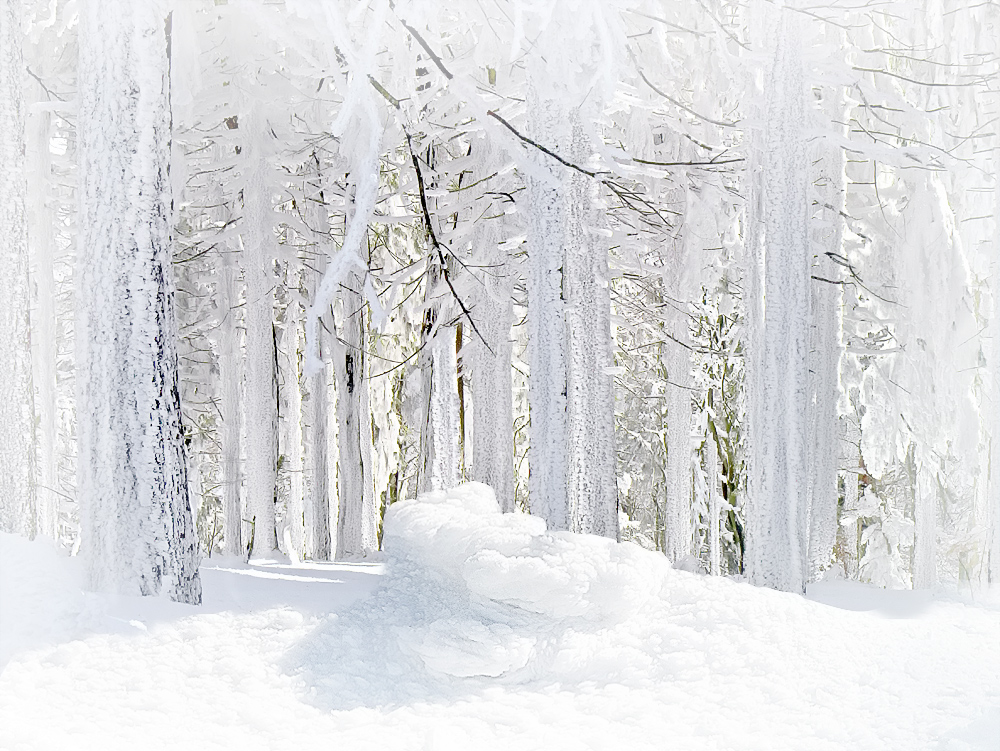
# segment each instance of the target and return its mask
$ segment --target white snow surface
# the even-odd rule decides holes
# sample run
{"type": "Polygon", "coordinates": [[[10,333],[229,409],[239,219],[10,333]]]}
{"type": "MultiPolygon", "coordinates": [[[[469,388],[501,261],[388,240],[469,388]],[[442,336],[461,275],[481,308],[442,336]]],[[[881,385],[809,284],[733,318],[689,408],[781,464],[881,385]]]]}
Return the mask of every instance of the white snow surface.
{"type": "Polygon", "coordinates": [[[166,600],[84,593],[80,563],[41,543],[0,534],[0,749],[267,749],[302,748],[401,749],[933,749],[947,751],[1000,748],[1000,595],[892,592],[840,581],[815,585],[807,598],[672,569],[661,555],[599,537],[547,531],[538,517],[501,513],[489,487],[469,484],[391,506],[384,530],[385,564],[304,564],[208,559],[203,562],[204,605],[195,608],[166,600]]]}

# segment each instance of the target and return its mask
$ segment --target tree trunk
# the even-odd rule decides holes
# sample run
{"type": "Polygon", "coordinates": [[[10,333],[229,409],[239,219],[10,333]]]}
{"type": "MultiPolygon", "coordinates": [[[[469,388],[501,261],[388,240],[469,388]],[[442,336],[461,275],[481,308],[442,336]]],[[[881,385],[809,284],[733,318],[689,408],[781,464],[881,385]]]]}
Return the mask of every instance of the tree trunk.
{"type": "MultiPolygon", "coordinates": [[[[36,394],[38,485],[36,492],[37,514],[37,532],[53,540],[60,539],[59,459],[58,356],[57,286],[55,272],[57,249],[55,230],[58,218],[50,203],[52,186],[51,112],[44,110],[28,114],[27,124],[28,136],[27,151],[30,161],[27,166],[28,194],[28,233],[34,294],[31,317],[31,334],[34,366],[33,377],[36,394]]],[[[45,91],[37,85],[36,101],[44,101],[45,91]]]]}
{"type": "MultiPolygon", "coordinates": [[[[567,216],[563,263],[567,398],[567,494],[571,512],[570,529],[575,532],[593,534],[618,539],[618,525],[614,421],[613,350],[611,335],[608,258],[609,232],[604,218],[599,183],[573,170],[569,175],[569,192],[566,207],[567,216]]],[[[582,106],[571,114],[571,153],[576,164],[589,165],[594,150],[583,127],[584,118],[595,119],[592,113],[583,111],[582,106]]]]}
{"type": "Polygon", "coordinates": [[[422,404],[424,405],[423,428],[421,432],[419,490],[423,492],[451,488],[460,482],[459,433],[460,429],[455,328],[436,325],[444,305],[431,298],[437,291],[440,271],[435,267],[428,274],[425,302],[427,308],[423,333],[425,352],[423,359],[422,404]]]}
{"type": "Polygon", "coordinates": [[[241,437],[242,431],[241,380],[242,367],[239,334],[240,315],[243,309],[239,304],[239,285],[237,262],[234,255],[240,251],[234,248],[224,248],[220,254],[222,259],[218,287],[219,303],[224,315],[219,327],[219,380],[220,410],[222,418],[220,470],[222,475],[223,531],[224,550],[227,555],[243,555],[245,551],[243,535],[243,512],[241,500],[242,469],[241,464],[241,437]]]}
{"type": "MultiPolygon", "coordinates": [[[[820,252],[812,254],[811,306],[812,318],[810,345],[810,450],[811,483],[809,495],[809,578],[815,580],[831,565],[838,529],[838,462],[841,451],[838,445],[840,428],[837,411],[841,341],[842,286],[821,280],[837,280],[840,271],[825,253],[842,254],[842,218],[845,190],[844,158],[841,145],[820,139],[811,159],[816,179],[812,187],[814,211],[810,235],[820,252]]],[[[846,122],[840,90],[825,91],[821,109],[824,117],[820,124],[846,122]]]]}
{"type": "Polygon", "coordinates": [[[196,537],[190,511],[177,376],[176,327],[172,305],[168,178],[170,123],[167,44],[163,19],[150,7],[120,0],[86,2],[81,13],[79,143],[81,163],[81,202],[79,256],[79,489],[82,535],[91,586],[124,594],[167,595],[178,601],[195,604],[201,600],[196,537]]]}
{"type": "Polygon", "coordinates": [[[350,275],[342,295],[343,307],[342,335],[334,349],[334,365],[337,393],[338,437],[338,515],[336,556],[338,560],[362,557],[378,549],[377,527],[378,523],[371,472],[372,452],[372,436],[368,394],[364,308],[361,296],[350,289],[359,289],[363,281],[355,275],[350,275]]]}
{"type": "MultiPolygon", "coordinates": [[[[542,517],[552,530],[568,530],[571,524],[566,473],[568,446],[566,405],[567,397],[563,247],[566,232],[563,194],[566,168],[541,153],[533,152],[530,156],[538,173],[527,173],[528,233],[526,267],[525,271],[528,301],[528,342],[530,421],[529,473],[529,501],[531,512],[542,517]]],[[[528,133],[532,138],[557,152],[567,152],[571,137],[564,111],[555,100],[539,90],[538,80],[545,72],[531,70],[528,87],[528,133]]]]}
{"type": "Polygon", "coordinates": [[[299,338],[302,311],[297,298],[298,282],[298,272],[291,268],[286,268],[286,285],[295,284],[286,292],[287,303],[284,313],[284,323],[281,333],[281,356],[278,363],[281,377],[282,469],[288,476],[288,495],[285,502],[282,537],[285,547],[285,553],[295,560],[301,560],[304,555],[304,539],[305,535],[304,518],[302,394],[300,389],[299,366],[299,338]]]}
{"type": "MultiPolygon", "coordinates": [[[[512,359],[511,327],[513,311],[512,300],[512,270],[506,253],[499,245],[503,219],[499,217],[480,221],[475,230],[474,248],[488,268],[482,285],[477,287],[478,297],[473,313],[485,344],[471,331],[465,349],[469,354],[462,365],[471,383],[473,413],[472,448],[472,478],[492,487],[503,511],[510,512],[515,509],[512,359]]],[[[491,174],[488,152],[481,160],[483,174],[491,174]]],[[[487,213],[491,215],[502,214],[498,206],[487,213]]]]}
{"type": "Polygon", "coordinates": [[[28,243],[25,198],[27,186],[25,172],[25,129],[24,102],[21,83],[24,69],[21,49],[20,0],[5,0],[0,7],[0,166],[0,287],[5,295],[0,310],[0,427],[0,530],[34,537],[36,532],[35,433],[29,315],[28,243]]]}
{"type": "Polygon", "coordinates": [[[273,322],[274,317],[273,228],[272,222],[273,208],[269,187],[268,165],[264,148],[268,136],[259,101],[254,102],[246,119],[244,152],[247,172],[243,189],[244,225],[242,234],[243,251],[240,255],[246,291],[244,318],[246,328],[244,378],[245,387],[244,412],[246,442],[245,482],[246,509],[251,525],[249,555],[267,557],[278,549],[275,521],[275,498],[277,477],[278,421],[277,406],[276,359],[273,322]]]}
{"type": "Polygon", "coordinates": [[[747,311],[751,356],[747,383],[751,455],[748,462],[747,541],[747,574],[751,583],[794,592],[803,592],[806,578],[809,470],[807,465],[809,388],[810,259],[807,226],[807,161],[804,135],[806,94],[799,43],[801,32],[797,14],[762,4],[763,37],[770,59],[764,79],[762,130],[751,146],[751,199],[748,205],[751,276],[747,311]]]}
{"type": "MultiPolygon", "coordinates": [[[[330,560],[332,543],[330,522],[329,441],[328,427],[329,413],[329,393],[331,377],[328,348],[328,335],[321,325],[316,331],[320,339],[316,346],[320,356],[318,370],[313,374],[303,376],[306,390],[304,416],[304,458],[306,498],[304,502],[307,554],[315,560],[330,560]]],[[[324,234],[329,228],[329,215],[322,189],[318,196],[308,201],[305,210],[309,226],[316,231],[315,273],[310,277],[307,287],[310,302],[315,299],[317,287],[327,266],[324,234]]],[[[317,176],[322,186],[322,175],[317,176]]]]}

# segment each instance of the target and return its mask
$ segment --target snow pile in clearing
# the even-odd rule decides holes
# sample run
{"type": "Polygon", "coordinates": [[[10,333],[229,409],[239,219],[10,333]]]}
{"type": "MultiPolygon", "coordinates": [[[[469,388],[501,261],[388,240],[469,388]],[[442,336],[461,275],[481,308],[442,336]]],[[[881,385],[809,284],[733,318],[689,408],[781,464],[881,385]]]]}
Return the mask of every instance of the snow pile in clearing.
{"type": "Polygon", "coordinates": [[[390,509],[385,526],[384,545],[389,563],[389,586],[399,598],[413,593],[412,584],[432,587],[448,605],[433,618],[400,625],[397,638],[404,650],[418,655],[428,669],[453,676],[537,675],[552,668],[564,630],[589,631],[607,627],[633,616],[658,597],[664,576],[671,568],[662,556],[600,537],[563,533],[547,533],[543,519],[523,514],[502,514],[490,487],[470,482],[455,489],[425,494],[417,501],[400,502],[390,509]]]}

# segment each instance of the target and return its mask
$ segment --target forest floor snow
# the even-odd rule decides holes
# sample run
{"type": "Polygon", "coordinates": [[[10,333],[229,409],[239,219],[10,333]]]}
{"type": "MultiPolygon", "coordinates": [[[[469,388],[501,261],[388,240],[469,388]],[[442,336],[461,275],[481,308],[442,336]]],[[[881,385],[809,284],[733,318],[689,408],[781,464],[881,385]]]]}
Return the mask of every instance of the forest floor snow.
{"type": "Polygon", "coordinates": [[[537,517],[499,514],[490,489],[472,484],[392,506],[385,525],[386,564],[287,564],[206,559],[202,566],[204,605],[194,608],[157,599],[84,593],[80,563],[43,544],[0,534],[0,749],[252,749],[327,748],[398,750],[572,749],[911,750],[1000,749],[1000,596],[886,591],[841,581],[815,585],[806,598],[672,569],[660,555],[588,536],[546,532],[537,517]]]}

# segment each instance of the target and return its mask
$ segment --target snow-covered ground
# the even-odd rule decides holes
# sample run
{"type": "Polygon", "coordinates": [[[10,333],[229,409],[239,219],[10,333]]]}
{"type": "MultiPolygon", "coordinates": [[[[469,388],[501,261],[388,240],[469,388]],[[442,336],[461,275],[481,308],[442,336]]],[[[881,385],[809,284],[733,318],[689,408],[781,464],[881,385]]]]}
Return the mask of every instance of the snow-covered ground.
{"type": "Polygon", "coordinates": [[[0,535],[0,749],[420,749],[651,749],[830,750],[1000,749],[1000,597],[882,591],[841,581],[818,585],[804,598],[671,569],[661,556],[594,537],[546,533],[538,518],[499,514],[489,489],[469,485],[392,507],[385,529],[386,564],[296,564],[204,561],[205,604],[197,608],[149,598],[116,597],[82,592],[79,560],[62,556],[43,544],[0,535]]]}

